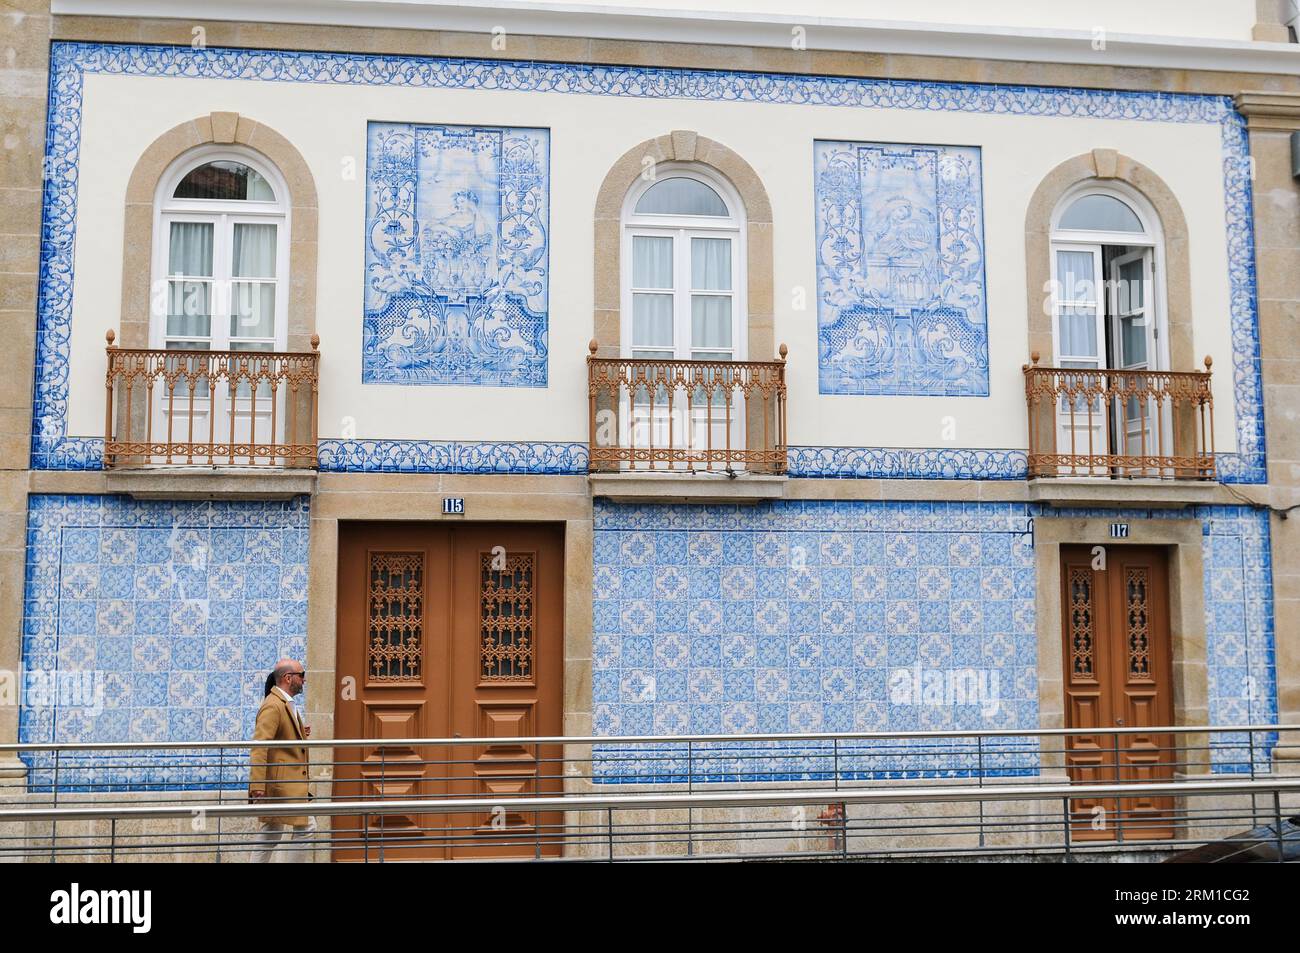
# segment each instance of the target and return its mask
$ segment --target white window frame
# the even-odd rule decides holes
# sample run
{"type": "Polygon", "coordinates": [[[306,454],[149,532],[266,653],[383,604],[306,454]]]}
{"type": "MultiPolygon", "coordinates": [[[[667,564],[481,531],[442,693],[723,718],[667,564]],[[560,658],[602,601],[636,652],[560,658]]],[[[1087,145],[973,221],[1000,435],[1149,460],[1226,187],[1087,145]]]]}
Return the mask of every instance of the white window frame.
{"type": "Polygon", "coordinates": [[[173,221],[208,222],[213,223],[213,264],[209,350],[231,351],[231,343],[270,344],[273,351],[287,351],[288,329],[290,203],[287,186],[276,168],[254,152],[234,147],[204,147],[176,159],[161,178],[154,205],[152,264],[153,279],[150,314],[149,348],[163,349],[169,340],[194,341],[201,338],[167,334],[170,226],[173,221]],[[231,258],[233,251],[233,227],[235,223],[277,224],[275,328],[272,338],[230,336],[231,258]],[[207,163],[224,160],[245,164],[263,176],[276,195],[275,202],[251,200],[173,199],[176,188],[188,173],[207,163]]]}
{"type": "MultiPolygon", "coordinates": [[[[621,352],[624,357],[633,357],[633,236],[673,237],[674,360],[691,360],[691,238],[730,238],[732,242],[732,334],[731,361],[747,361],[748,320],[746,295],[747,275],[746,225],[743,202],[731,184],[706,169],[687,163],[666,163],[656,167],[653,179],[640,179],[628,192],[621,215],[620,287],[621,291],[621,352]],[[689,178],[700,182],[719,194],[728,210],[728,217],[635,213],[636,204],[651,187],[669,178],[689,178]]],[[[726,292],[700,289],[700,294],[721,294],[726,292]]],[[[664,294],[665,289],[637,289],[664,294]]],[[[728,349],[709,348],[710,353],[718,353],[728,349]]]]}
{"type": "MultiPolygon", "coordinates": [[[[1050,303],[1053,343],[1053,362],[1057,367],[1061,358],[1058,329],[1061,285],[1058,275],[1057,250],[1083,250],[1083,246],[1125,245],[1151,249],[1153,275],[1150,286],[1152,330],[1150,339],[1149,364],[1151,370],[1168,370],[1170,366],[1168,347],[1166,274],[1164,240],[1158,216],[1144,197],[1121,183],[1099,183],[1094,181],[1084,183],[1066,192],[1058,202],[1051,217],[1050,240],[1050,303]],[[1094,194],[1108,196],[1122,201],[1134,211],[1143,227],[1143,232],[1111,232],[1060,228],[1059,222],[1062,215],[1077,199],[1094,194]]],[[[1105,318],[1099,315],[1098,332],[1103,335],[1098,342],[1101,367],[1109,368],[1112,361],[1105,348],[1105,318]]],[[[1104,271],[1098,271],[1099,286],[1095,295],[1100,311],[1108,310],[1106,276],[1104,271]]],[[[1102,263],[1099,253],[1097,260],[1099,268],[1102,263]]]]}

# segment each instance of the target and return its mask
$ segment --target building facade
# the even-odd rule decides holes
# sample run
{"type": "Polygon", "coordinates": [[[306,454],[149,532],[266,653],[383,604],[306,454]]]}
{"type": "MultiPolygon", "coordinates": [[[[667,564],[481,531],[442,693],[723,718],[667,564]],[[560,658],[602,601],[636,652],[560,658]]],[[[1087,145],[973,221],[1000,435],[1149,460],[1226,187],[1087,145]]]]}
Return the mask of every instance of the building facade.
{"type": "MultiPolygon", "coordinates": [[[[306,715],[320,738],[387,738],[597,736],[587,786],[680,781],[661,761],[620,758],[619,737],[1295,723],[1300,720],[1300,553],[1287,509],[1300,503],[1300,146],[1300,53],[1286,3],[1146,4],[1142,15],[1101,3],[1103,29],[1000,3],[994,28],[842,20],[831,3],[799,20],[754,5],[724,22],[682,13],[443,6],[303,4],[298,23],[265,22],[238,4],[170,5],[165,18],[116,15],[115,4],[19,2],[6,23],[5,249],[0,667],[18,674],[23,696],[0,710],[0,742],[235,740],[249,735],[267,671],[281,655],[307,660],[306,715]]],[[[1027,775],[1064,769],[1019,746],[981,759],[866,756],[855,775],[865,780],[1027,775]]],[[[1297,749],[1245,733],[1217,738],[1183,773],[1292,770],[1297,749]]],[[[176,790],[240,784],[203,762],[127,769],[87,754],[62,770],[99,763],[97,783],[151,782],[176,790]]],[[[42,755],[5,756],[0,775],[32,789],[59,784],[42,755]]],[[[775,751],[747,780],[798,775],[775,751]]],[[[466,784],[494,783],[469,764],[466,784]]]]}

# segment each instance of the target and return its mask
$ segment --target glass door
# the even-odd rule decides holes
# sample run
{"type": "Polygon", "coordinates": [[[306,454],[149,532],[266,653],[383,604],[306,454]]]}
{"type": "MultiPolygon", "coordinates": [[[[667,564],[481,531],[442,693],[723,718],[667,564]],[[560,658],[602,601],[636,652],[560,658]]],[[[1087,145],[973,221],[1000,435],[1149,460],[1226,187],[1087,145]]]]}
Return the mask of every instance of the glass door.
{"type": "MultiPolygon", "coordinates": [[[[1151,249],[1140,249],[1112,258],[1108,271],[1110,307],[1112,364],[1118,370],[1138,372],[1155,368],[1154,318],[1151,307],[1151,249]]],[[[1139,458],[1156,454],[1155,429],[1166,425],[1159,419],[1168,408],[1163,408],[1146,395],[1154,389],[1147,376],[1140,373],[1123,376],[1119,384],[1132,394],[1114,403],[1111,425],[1121,454],[1139,458]]]]}
{"type": "Polygon", "coordinates": [[[619,422],[635,448],[646,451],[646,458],[633,466],[652,465],[658,452],[672,448],[683,455],[670,468],[686,469],[698,462],[707,465],[708,451],[743,448],[744,398],[733,385],[734,372],[725,366],[736,359],[735,242],[731,236],[690,229],[645,229],[631,234],[631,358],[666,362],[651,369],[622,402],[619,422]],[[686,367],[668,364],[675,361],[694,362],[686,367]]]}
{"type": "MultiPolygon", "coordinates": [[[[1086,244],[1056,244],[1054,248],[1053,264],[1056,294],[1053,308],[1055,325],[1054,346],[1056,351],[1054,366],[1065,369],[1101,370],[1106,368],[1105,328],[1101,292],[1102,246],[1086,244]]],[[[1057,454],[1088,455],[1109,453],[1104,375],[1075,374],[1063,376],[1063,393],[1057,404],[1057,454]]],[[[1105,474],[1106,468],[1075,464],[1060,468],[1063,475],[1105,474]]]]}
{"type": "MultiPolygon", "coordinates": [[[[228,215],[198,216],[168,214],[161,222],[168,240],[163,252],[166,270],[166,314],[158,347],[182,353],[166,358],[164,376],[154,382],[154,440],[199,445],[232,443],[241,448],[283,442],[285,387],[271,388],[272,363],[255,360],[241,366],[232,361],[229,370],[234,379],[209,379],[205,371],[209,359],[192,352],[272,352],[278,349],[282,307],[279,270],[283,237],[279,223],[228,215]]],[[[204,463],[220,464],[223,456],[205,457],[204,463]]]]}

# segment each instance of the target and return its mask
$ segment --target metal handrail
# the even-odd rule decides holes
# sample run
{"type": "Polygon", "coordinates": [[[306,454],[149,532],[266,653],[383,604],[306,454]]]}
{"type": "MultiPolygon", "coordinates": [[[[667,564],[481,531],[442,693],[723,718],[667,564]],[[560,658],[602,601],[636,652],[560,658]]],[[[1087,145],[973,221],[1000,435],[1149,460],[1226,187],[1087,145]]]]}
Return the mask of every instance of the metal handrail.
{"type": "MultiPolygon", "coordinates": [[[[492,745],[497,746],[550,744],[581,745],[616,745],[620,744],[803,741],[885,740],[935,738],[1018,738],[1084,735],[1164,734],[1300,732],[1300,724],[1249,724],[1243,725],[1125,727],[1104,728],[1000,729],[940,730],[747,734],[557,736],[402,738],[401,745],[414,747],[439,745],[460,746],[492,745]]],[[[1,743],[0,751],[186,750],[267,747],[362,747],[394,744],[392,739],[361,738],[357,739],[315,739],[284,741],[263,741],[241,740],[176,742],[1,743]]]]}
{"type": "Polygon", "coordinates": [[[1023,365],[1028,413],[1028,471],[1030,477],[1112,477],[1209,480],[1215,477],[1215,449],[1211,374],[1212,358],[1205,357],[1205,371],[1176,372],[1159,370],[1039,366],[1039,353],[1031,354],[1032,365],[1023,365]],[[1063,445],[1062,431],[1068,432],[1068,445],[1063,445]]]}
{"type": "Polygon", "coordinates": [[[140,818],[188,818],[201,810],[206,817],[215,818],[321,815],[420,813],[482,813],[485,802],[508,813],[547,813],[574,811],[793,806],[827,803],[875,804],[1039,800],[1176,795],[1182,796],[1300,792],[1300,779],[1223,779],[1189,782],[1147,782],[1128,784],[1073,784],[927,787],[919,786],[822,790],[607,794],[565,794],[545,797],[446,798],[346,801],[305,801],[247,804],[34,808],[0,809],[0,823],[23,821],[80,821],[140,818]]]}
{"type": "Polygon", "coordinates": [[[106,333],[107,348],[104,465],[107,469],[135,466],[177,466],[316,467],[317,461],[319,370],[319,335],[311,336],[311,351],[203,350],[118,347],[112,329],[106,333]],[[266,419],[264,429],[258,426],[259,414],[266,419]]]}
{"type": "Polygon", "coordinates": [[[742,468],[759,473],[782,474],[787,466],[785,365],[789,349],[782,343],[777,361],[724,361],[597,357],[598,345],[594,338],[589,344],[588,369],[590,426],[589,463],[590,471],[685,472],[742,468]],[[733,427],[738,429],[733,446],[733,427]]]}

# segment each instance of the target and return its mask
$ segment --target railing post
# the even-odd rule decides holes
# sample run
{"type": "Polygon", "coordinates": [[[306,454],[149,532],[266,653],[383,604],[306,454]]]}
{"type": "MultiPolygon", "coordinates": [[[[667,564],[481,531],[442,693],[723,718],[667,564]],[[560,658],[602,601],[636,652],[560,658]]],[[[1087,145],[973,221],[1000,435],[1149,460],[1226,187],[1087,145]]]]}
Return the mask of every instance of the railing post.
{"type": "Polygon", "coordinates": [[[117,360],[116,362],[115,332],[112,328],[106,331],[107,353],[105,423],[105,448],[103,464],[106,468],[113,466],[115,455],[110,453],[108,449],[114,439],[114,389],[117,360]]]}

